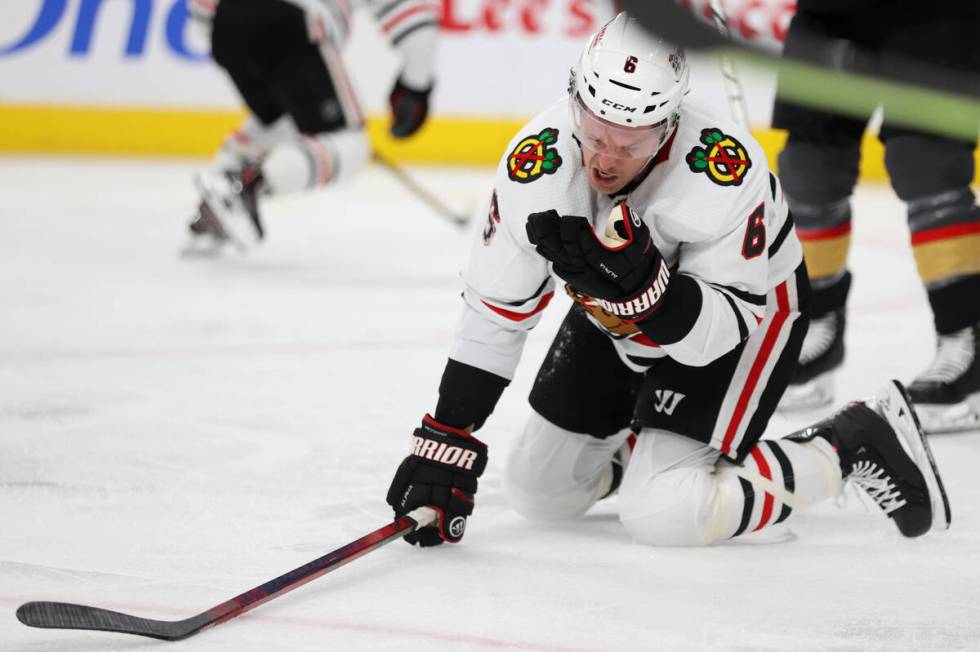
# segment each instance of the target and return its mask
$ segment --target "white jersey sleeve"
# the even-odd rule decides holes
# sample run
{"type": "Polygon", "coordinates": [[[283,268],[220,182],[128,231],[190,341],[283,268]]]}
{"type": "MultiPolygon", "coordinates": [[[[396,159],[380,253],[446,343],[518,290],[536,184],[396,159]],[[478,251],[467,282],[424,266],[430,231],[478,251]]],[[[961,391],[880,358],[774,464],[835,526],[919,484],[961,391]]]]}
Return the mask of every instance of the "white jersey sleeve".
{"type": "Polygon", "coordinates": [[[536,325],[555,292],[555,281],[551,275],[549,262],[538,254],[528,238],[525,225],[529,214],[553,209],[562,214],[587,214],[588,191],[573,192],[580,171],[575,165],[563,165],[569,157],[578,156],[577,147],[572,140],[564,102],[550,108],[524,127],[512,141],[498,167],[493,191],[485,206],[486,221],[483,230],[475,236],[467,265],[463,273],[465,308],[458,327],[451,358],[509,379],[513,377],[528,331],[536,325]]]}
{"type": "Polygon", "coordinates": [[[440,4],[429,0],[365,0],[365,5],[376,20],[381,31],[401,56],[403,65],[400,75],[403,82],[412,89],[424,89],[432,86],[435,74],[435,60],[439,38],[440,4]]]}

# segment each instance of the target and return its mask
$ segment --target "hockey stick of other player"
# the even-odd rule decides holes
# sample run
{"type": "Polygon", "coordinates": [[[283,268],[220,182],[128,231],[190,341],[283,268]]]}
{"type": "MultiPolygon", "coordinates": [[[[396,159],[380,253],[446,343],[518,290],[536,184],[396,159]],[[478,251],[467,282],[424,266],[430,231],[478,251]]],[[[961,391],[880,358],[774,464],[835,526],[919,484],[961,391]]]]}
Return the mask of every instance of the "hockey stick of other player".
{"type": "Polygon", "coordinates": [[[468,217],[457,213],[420,185],[395,162],[375,151],[372,154],[372,158],[393,175],[406,188],[441,217],[447,221],[461,228],[467,226],[469,222],[468,217]]]}
{"type": "Polygon", "coordinates": [[[24,625],[43,628],[95,630],[132,634],[170,641],[181,640],[242,614],[387,544],[435,521],[438,515],[432,508],[422,507],[368,534],[321,557],[194,616],[183,620],[167,621],[144,618],[93,607],[59,602],[29,602],[20,606],[15,614],[24,625]]]}
{"type": "MultiPolygon", "coordinates": [[[[721,58],[721,69],[728,98],[733,118],[747,131],[751,130],[747,109],[741,85],[737,76],[734,63],[728,56],[723,54],[721,58]]],[[[710,6],[717,31],[727,40],[731,40],[730,32],[728,26],[722,0],[710,0],[710,6]]]]}

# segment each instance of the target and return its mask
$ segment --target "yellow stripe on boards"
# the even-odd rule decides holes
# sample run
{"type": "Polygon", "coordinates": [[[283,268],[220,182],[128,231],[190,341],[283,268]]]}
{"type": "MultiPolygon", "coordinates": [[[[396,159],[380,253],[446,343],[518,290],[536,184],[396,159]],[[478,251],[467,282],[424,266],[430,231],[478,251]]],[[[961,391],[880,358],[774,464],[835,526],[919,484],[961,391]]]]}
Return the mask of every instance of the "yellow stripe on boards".
{"type": "MultiPolygon", "coordinates": [[[[241,123],[245,113],[236,111],[95,107],[0,104],[0,152],[10,153],[145,156],[212,156],[225,136],[241,123]]],[[[387,133],[388,118],[384,116],[369,117],[367,128],[374,147],[388,158],[402,162],[444,164],[496,165],[508,144],[525,122],[520,118],[471,117],[436,115],[413,137],[402,141],[393,140],[387,133]]],[[[861,176],[865,180],[887,180],[883,163],[883,147],[873,135],[866,135],[863,142],[861,176]]],[[[753,132],[765,150],[771,167],[775,168],[775,159],[785,140],[785,132],[761,127],[753,132]]],[[[980,183],[980,153],[976,152],[978,173],[976,180],[980,183]]]]}

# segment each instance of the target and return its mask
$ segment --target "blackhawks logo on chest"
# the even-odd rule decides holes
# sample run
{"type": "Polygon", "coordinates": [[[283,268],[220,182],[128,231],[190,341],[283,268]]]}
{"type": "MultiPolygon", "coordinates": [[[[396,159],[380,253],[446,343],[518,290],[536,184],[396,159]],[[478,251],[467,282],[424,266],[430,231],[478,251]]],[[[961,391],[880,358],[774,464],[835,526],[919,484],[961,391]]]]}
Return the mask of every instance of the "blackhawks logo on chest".
{"type": "Polygon", "coordinates": [[[511,180],[520,183],[529,183],[544,174],[552,174],[562,165],[562,160],[556,148],[552,147],[557,143],[559,131],[554,128],[545,128],[539,134],[527,137],[520,141],[507,157],[508,175],[511,180]]]}
{"type": "Polygon", "coordinates": [[[712,182],[724,186],[737,186],[741,184],[752,164],[744,146],[732,136],[725,134],[715,127],[701,130],[700,141],[705,147],[694,147],[687,155],[686,160],[692,172],[705,173],[712,182]]]}

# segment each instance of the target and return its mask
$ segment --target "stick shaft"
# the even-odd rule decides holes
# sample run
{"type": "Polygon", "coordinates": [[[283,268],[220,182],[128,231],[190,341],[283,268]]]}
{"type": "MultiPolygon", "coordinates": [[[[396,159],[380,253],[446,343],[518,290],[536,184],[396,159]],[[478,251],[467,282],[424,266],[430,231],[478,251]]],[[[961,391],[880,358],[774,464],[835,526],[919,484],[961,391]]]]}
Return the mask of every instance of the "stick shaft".
{"type": "Polygon", "coordinates": [[[412,193],[442,218],[460,227],[467,225],[469,221],[467,217],[456,213],[438,198],[423,187],[400,166],[393,161],[375,151],[372,154],[372,158],[388,171],[412,193]]]}
{"type": "Polygon", "coordinates": [[[231,619],[340,567],[417,529],[433,523],[438,515],[431,508],[422,507],[336,550],[194,616],[178,621],[155,620],[88,606],[56,602],[31,602],[21,605],[17,611],[17,617],[24,625],[47,628],[95,630],[139,635],[165,640],[180,640],[231,619]]]}
{"type": "MultiPolygon", "coordinates": [[[[750,130],[751,126],[742,88],[736,72],[734,62],[726,55],[721,55],[721,69],[726,92],[733,118],[746,130],[750,130]]],[[[721,35],[727,39],[731,38],[723,5],[722,0],[710,0],[710,5],[716,28],[721,35]]]]}

